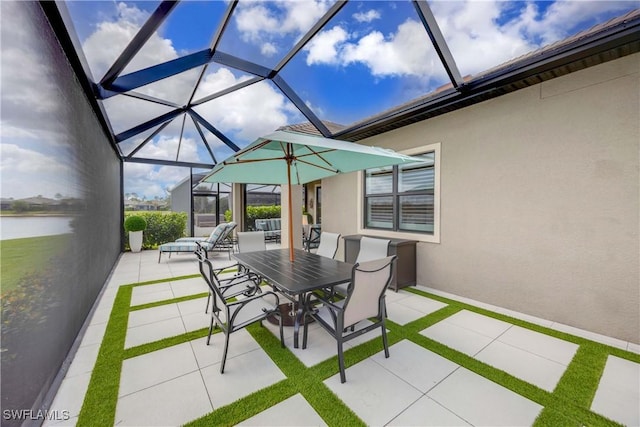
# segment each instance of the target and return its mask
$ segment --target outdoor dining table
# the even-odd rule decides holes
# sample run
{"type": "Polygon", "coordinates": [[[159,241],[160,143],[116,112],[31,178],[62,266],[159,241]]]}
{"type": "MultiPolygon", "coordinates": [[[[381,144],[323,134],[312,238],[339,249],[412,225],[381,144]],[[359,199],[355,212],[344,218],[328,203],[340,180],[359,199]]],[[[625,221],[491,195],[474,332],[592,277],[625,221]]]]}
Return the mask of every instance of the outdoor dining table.
{"type": "Polygon", "coordinates": [[[298,341],[299,330],[302,323],[305,310],[305,295],[315,290],[330,288],[336,285],[350,281],[353,264],[347,263],[318,255],[299,249],[295,249],[295,260],[291,262],[289,256],[289,249],[276,249],[271,250],[241,253],[236,253],[232,255],[239,263],[262,277],[275,288],[297,304],[297,311],[294,324],[294,348],[299,348],[298,341]]]}

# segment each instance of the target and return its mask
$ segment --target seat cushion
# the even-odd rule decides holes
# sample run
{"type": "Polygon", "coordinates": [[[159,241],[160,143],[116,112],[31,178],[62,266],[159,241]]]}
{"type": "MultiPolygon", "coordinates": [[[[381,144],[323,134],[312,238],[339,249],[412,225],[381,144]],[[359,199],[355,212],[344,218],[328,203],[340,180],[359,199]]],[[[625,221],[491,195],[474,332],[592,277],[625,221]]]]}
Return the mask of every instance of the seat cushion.
{"type": "Polygon", "coordinates": [[[198,248],[196,242],[169,242],[171,243],[166,243],[159,246],[159,250],[162,252],[195,252],[198,248]]]}
{"type": "Polygon", "coordinates": [[[176,240],[176,242],[202,242],[208,239],[207,237],[184,237],[176,240]]]}

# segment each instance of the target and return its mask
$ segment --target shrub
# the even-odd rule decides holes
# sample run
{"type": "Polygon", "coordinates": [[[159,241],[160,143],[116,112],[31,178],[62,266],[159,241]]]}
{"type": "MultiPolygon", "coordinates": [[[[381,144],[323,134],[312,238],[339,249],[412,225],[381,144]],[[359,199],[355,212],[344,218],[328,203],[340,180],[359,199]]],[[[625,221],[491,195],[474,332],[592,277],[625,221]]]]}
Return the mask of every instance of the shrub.
{"type": "MultiPolygon", "coordinates": [[[[255,219],[262,219],[281,218],[281,206],[277,205],[266,205],[264,206],[247,206],[246,210],[245,221],[245,230],[255,230],[255,219]]],[[[232,219],[232,211],[228,210],[224,212],[225,221],[230,222],[232,219]]]]}
{"type": "Polygon", "coordinates": [[[281,214],[281,206],[277,205],[270,205],[268,206],[247,206],[246,210],[245,223],[247,230],[253,230],[255,227],[255,220],[257,219],[280,218],[281,214]]]}
{"type": "MultiPolygon", "coordinates": [[[[185,229],[187,221],[187,214],[183,212],[136,212],[135,216],[140,216],[146,221],[147,225],[143,238],[143,249],[152,249],[163,243],[175,241],[177,239],[184,236],[185,229]]],[[[134,216],[133,214],[125,213],[126,218],[125,223],[129,216],[134,216]]],[[[126,247],[128,247],[128,235],[126,237],[126,247]]]]}
{"type": "Polygon", "coordinates": [[[20,200],[12,202],[12,209],[17,213],[21,213],[26,212],[30,210],[30,208],[27,202],[20,200]]]}
{"type": "Polygon", "coordinates": [[[145,219],[141,216],[137,215],[131,215],[126,217],[124,224],[125,231],[129,232],[144,231],[147,227],[147,223],[145,219]]]}

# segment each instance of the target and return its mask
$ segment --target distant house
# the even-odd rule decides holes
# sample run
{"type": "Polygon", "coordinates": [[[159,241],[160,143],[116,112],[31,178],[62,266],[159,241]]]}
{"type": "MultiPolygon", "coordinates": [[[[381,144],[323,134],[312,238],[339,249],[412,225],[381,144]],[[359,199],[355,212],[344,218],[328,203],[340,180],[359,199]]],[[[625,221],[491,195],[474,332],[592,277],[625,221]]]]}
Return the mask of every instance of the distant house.
{"type": "Polygon", "coordinates": [[[0,201],[0,210],[8,210],[12,208],[12,204],[14,201],[14,199],[12,198],[1,198],[0,201]]]}
{"type": "Polygon", "coordinates": [[[61,203],[57,200],[48,198],[41,196],[35,196],[18,200],[28,204],[30,210],[55,210],[61,203]]]}
{"type": "Polygon", "coordinates": [[[132,200],[124,200],[125,210],[146,211],[158,211],[167,209],[167,205],[166,201],[162,200],[136,201],[132,200]]]}

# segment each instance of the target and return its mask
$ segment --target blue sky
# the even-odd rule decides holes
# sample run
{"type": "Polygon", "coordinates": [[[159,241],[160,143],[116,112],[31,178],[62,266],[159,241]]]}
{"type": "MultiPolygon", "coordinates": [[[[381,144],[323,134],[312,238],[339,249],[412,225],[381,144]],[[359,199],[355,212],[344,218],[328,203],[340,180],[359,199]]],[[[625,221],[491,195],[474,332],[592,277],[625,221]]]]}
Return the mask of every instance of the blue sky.
{"type": "MultiPolygon", "coordinates": [[[[282,70],[281,75],[320,119],[347,125],[433,91],[449,81],[410,1],[350,1],[282,70]]],[[[596,1],[528,2],[454,0],[429,2],[462,75],[476,75],[494,66],[636,8],[637,2],[596,1]]],[[[281,2],[261,1],[240,1],[220,42],[219,50],[272,68],[332,5],[332,1],[310,0],[281,2]]],[[[99,80],[160,2],[71,1],[66,3],[95,80],[99,80]]],[[[194,109],[241,147],[283,125],[307,121],[300,112],[270,81],[264,81],[204,104],[194,109]]],[[[182,1],[127,67],[126,73],[207,48],[227,5],[225,1],[182,1]]],[[[210,160],[191,120],[179,117],[139,152],[145,157],[197,161],[210,160]]],[[[188,169],[126,163],[125,168],[125,193],[135,193],[151,198],[160,196],[188,174],[188,169]]],[[[102,101],[114,130],[119,133],[171,109],[122,96],[102,101]]],[[[41,143],[42,139],[17,138],[19,126],[10,122],[16,115],[2,116],[3,172],[7,169],[5,154],[11,152],[13,157],[43,156],[55,146],[41,143]]],[[[184,105],[190,96],[199,73],[198,68],[139,89],[143,93],[184,105]]],[[[246,73],[211,63],[194,98],[199,99],[250,78],[246,73]]],[[[217,160],[223,160],[232,152],[213,135],[205,131],[217,160]]],[[[3,197],[24,197],[33,195],[33,191],[19,186],[11,187],[13,194],[6,194],[3,182],[3,197]]],[[[121,143],[126,154],[149,135],[151,131],[121,143]]],[[[5,52],[11,47],[3,38],[3,83],[6,72],[5,52]]],[[[3,84],[3,104],[8,98],[3,84]]]]}

